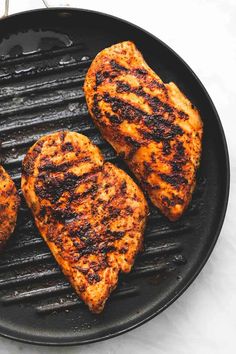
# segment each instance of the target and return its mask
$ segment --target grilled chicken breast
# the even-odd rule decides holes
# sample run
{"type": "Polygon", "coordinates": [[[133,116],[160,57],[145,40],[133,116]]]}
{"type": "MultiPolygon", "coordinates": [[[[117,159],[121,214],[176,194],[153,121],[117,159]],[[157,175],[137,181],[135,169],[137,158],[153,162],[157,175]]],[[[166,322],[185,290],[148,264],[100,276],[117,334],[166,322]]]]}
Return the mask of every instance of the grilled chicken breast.
{"type": "Polygon", "coordinates": [[[202,122],[198,111],[172,81],[166,85],[159,77],[147,64],[140,53],[132,42],[127,41],[112,46],[101,51],[93,61],[87,73],[84,85],[84,90],[89,111],[95,123],[106,140],[110,143],[120,156],[124,158],[130,168],[139,180],[144,190],[148,193],[151,200],[171,221],[177,220],[182,214],[190,202],[196,179],[196,171],[200,161],[202,132],[202,122]]]}
{"type": "Polygon", "coordinates": [[[37,227],[64,273],[68,278],[77,293],[89,307],[92,312],[97,313],[101,312],[108,297],[117,284],[119,271],[129,272],[134,262],[135,257],[142,245],[143,235],[147,214],[147,205],[142,192],[126,173],[110,163],[105,163],[99,150],[86,136],[73,132],[59,132],[43,137],[30,148],[23,162],[22,185],[22,190],[26,200],[33,213],[37,227]]]}
{"type": "Polygon", "coordinates": [[[20,200],[14,183],[8,174],[1,165],[0,168],[0,251],[5,246],[6,242],[10,236],[13,232],[15,228],[17,217],[17,213],[20,200]]]}

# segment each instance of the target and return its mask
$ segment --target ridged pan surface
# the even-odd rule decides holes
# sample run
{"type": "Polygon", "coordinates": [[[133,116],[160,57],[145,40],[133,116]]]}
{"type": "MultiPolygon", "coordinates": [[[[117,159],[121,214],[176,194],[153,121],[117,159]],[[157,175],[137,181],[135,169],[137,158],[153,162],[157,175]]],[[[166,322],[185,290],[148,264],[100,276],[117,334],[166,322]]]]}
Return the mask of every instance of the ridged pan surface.
{"type": "Polygon", "coordinates": [[[171,223],[150,205],[151,213],[145,235],[145,250],[138,256],[131,274],[121,275],[117,290],[113,293],[102,314],[98,315],[91,314],[74,293],[36,229],[31,214],[22,198],[17,227],[0,259],[0,333],[6,336],[28,342],[44,344],[79,344],[108,338],[126,331],[144,322],[160,312],[178,297],[194,279],[208,258],[220,231],[227,204],[229,180],[229,171],[227,149],[221,124],[213,105],[203,86],[185,63],[166,45],[141,29],[124,21],[100,13],[71,9],[54,9],[35,11],[13,16],[0,22],[0,122],[1,162],[20,189],[21,166],[23,158],[29,147],[40,137],[51,132],[67,129],[87,135],[102,151],[107,161],[111,161],[128,172],[126,167],[111,148],[102,138],[89,116],[82,88],[86,72],[94,56],[102,49],[123,40],[132,40],[142,52],[147,62],[165,82],[174,81],[200,110],[204,123],[204,138],[201,165],[197,179],[197,186],[190,206],[184,216],[177,222],[171,223]]]}

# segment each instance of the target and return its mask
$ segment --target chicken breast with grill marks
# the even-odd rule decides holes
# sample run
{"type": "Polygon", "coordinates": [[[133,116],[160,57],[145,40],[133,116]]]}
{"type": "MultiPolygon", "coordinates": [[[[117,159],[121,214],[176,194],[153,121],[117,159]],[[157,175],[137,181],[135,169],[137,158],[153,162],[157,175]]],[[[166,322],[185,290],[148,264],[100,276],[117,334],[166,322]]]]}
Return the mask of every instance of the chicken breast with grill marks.
{"type": "Polygon", "coordinates": [[[140,181],[143,188],[149,195],[152,202],[172,221],[177,220],[188,206],[196,183],[196,171],[199,165],[203,127],[199,112],[184,95],[173,82],[166,84],[159,77],[147,64],[140,53],[132,42],[127,41],[112,46],[101,51],[93,61],[87,73],[84,85],[84,90],[89,111],[95,123],[100,130],[103,136],[126,162],[132,171],[140,181]]]}
{"type": "Polygon", "coordinates": [[[10,236],[13,232],[15,228],[17,218],[17,214],[20,201],[16,188],[14,183],[8,174],[2,166],[0,166],[0,250],[2,250],[10,236]]]}
{"type": "Polygon", "coordinates": [[[99,150],[86,136],[73,132],[59,132],[43,137],[30,148],[23,162],[22,185],[22,190],[26,200],[33,213],[37,227],[64,273],[68,278],[77,293],[88,306],[91,311],[97,313],[101,312],[107,299],[112,291],[117,285],[119,271],[127,272],[131,270],[135,257],[141,248],[148,209],[143,193],[134,182],[126,173],[110,163],[104,163],[104,159],[99,150]]]}

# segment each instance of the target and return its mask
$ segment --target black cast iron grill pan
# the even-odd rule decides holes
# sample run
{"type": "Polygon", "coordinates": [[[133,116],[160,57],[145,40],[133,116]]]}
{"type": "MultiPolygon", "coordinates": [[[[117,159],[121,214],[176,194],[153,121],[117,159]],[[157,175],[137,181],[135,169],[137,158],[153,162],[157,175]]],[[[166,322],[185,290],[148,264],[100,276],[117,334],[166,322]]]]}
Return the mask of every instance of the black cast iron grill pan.
{"type": "Polygon", "coordinates": [[[12,16],[0,22],[0,120],[1,162],[20,189],[21,166],[23,157],[31,145],[40,137],[51,132],[66,129],[87,135],[102,151],[107,161],[111,161],[130,173],[111,147],[102,138],[89,116],[82,88],[86,72],[94,57],[101,49],[123,40],[132,40],[142,52],[147,62],[165,82],[174,81],[200,110],[204,123],[204,135],[202,161],[197,180],[197,186],[190,206],[182,219],[172,224],[150,204],[151,213],[145,235],[145,249],[137,258],[132,272],[127,275],[121,274],[117,290],[113,293],[102,314],[92,315],[75,294],[54,260],[35,227],[31,214],[22,198],[17,227],[0,259],[0,333],[5,336],[27,342],[52,345],[82,344],[115,336],[141,324],[160,312],[178,297],[194,279],[205,263],[217,239],[223,220],[227,203],[229,183],[229,170],[227,149],[223,131],[216,111],[206,91],[188,66],[166,45],[141,29],[119,19],[95,12],[71,9],[51,9],[24,13],[12,16]]]}

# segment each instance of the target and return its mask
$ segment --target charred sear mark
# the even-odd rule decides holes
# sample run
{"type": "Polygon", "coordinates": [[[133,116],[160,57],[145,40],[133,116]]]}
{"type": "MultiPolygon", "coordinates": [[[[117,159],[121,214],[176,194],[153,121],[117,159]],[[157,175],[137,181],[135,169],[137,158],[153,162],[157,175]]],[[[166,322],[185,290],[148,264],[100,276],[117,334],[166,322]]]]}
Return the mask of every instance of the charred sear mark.
{"type": "Polygon", "coordinates": [[[151,159],[152,163],[156,163],[156,156],[154,152],[152,152],[151,155],[151,159]]]}
{"type": "Polygon", "coordinates": [[[170,161],[170,164],[172,168],[173,173],[181,172],[182,170],[183,163],[178,161],[172,160],[174,161],[170,161]]]}
{"type": "Polygon", "coordinates": [[[121,210],[118,208],[116,208],[112,206],[108,206],[108,215],[104,216],[101,222],[103,224],[105,224],[112,219],[117,218],[120,214],[121,210]]]}
{"type": "Polygon", "coordinates": [[[65,143],[61,146],[62,153],[63,152],[69,151],[67,152],[73,151],[73,147],[72,143],[68,142],[67,142],[65,143]]]}
{"type": "Polygon", "coordinates": [[[137,87],[139,88],[132,88],[131,92],[135,94],[140,97],[143,97],[147,103],[152,109],[153,113],[164,114],[164,113],[168,113],[169,114],[168,119],[172,121],[174,120],[174,116],[173,113],[174,111],[172,107],[166,103],[161,101],[158,97],[154,96],[152,96],[146,92],[144,91],[142,86],[137,87]]]}
{"type": "Polygon", "coordinates": [[[104,254],[106,254],[110,252],[114,252],[116,249],[116,247],[114,245],[106,243],[102,243],[99,248],[99,251],[104,254]]]}
{"type": "Polygon", "coordinates": [[[96,87],[97,87],[103,83],[110,75],[108,71],[101,71],[101,70],[97,72],[95,76],[96,76],[96,87]]]}
{"type": "Polygon", "coordinates": [[[127,92],[131,91],[131,88],[129,84],[122,81],[117,80],[116,83],[116,92],[119,93],[127,92]]]}
{"type": "Polygon", "coordinates": [[[74,161],[68,161],[60,164],[56,164],[54,163],[49,159],[46,158],[42,160],[41,159],[41,163],[38,169],[39,169],[39,172],[63,172],[67,171],[69,167],[71,167],[74,163],[74,161]]]}
{"type": "Polygon", "coordinates": [[[183,142],[179,141],[178,140],[175,146],[175,151],[176,151],[174,155],[174,159],[177,160],[183,160],[185,157],[185,149],[183,145],[183,142]]]}
{"type": "Polygon", "coordinates": [[[171,147],[170,142],[169,140],[164,140],[163,142],[163,146],[162,150],[164,155],[166,156],[170,155],[171,151],[171,147]]]}
{"type": "MultiPolygon", "coordinates": [[[[161,141],[165,140],[169,140],[173,139],[176,135],[183,135],[183,131],[178,125],[173,123],[159,114],[154,114],[150,115],[140,109],[137,108],[123,100],[115,97],[110,97],[109,93],[105,93],[103,97],[104,101],[111,104],[112,111],[120,116],[123,120],[127,120],[130,122],[143,122],[149,131],[144,131],[143,129],[139,129],[140,134],[147,140],[161,141]]],[[[158,103],[158,99],[154,98],[158,103]]]]}
{"type": "Polygon", "coordinates": [[[110,113],[106,111],[105,113],[106,117],[111,121],[109,122],[116,124],[120,124],[122,122],[122,118],[114,114],[110,114],[110,113]]]}
{"type": "Polygon", "coordinates": [[[42,199],[48,199],[53,203],[57,202],[64,192],[68,192],[71,197],[74,193],[74,190],[77,185],[88,181],[95,178],[95,172],[91,172],[87,174],[81,175],[83,176],[78,176],[72,173],[65,173],[63,177],[56,176],[43,172],[38,175],[35,185],[35,191],[38,196],[42,199]]]}
{"type": "MultiPolygon", "coordinates": [[[[154,96],[151,95],[144,91],[143,87],[141,85],[137,88],[133,88],[127,83],[118,80],[116,83],[117,85],[116,91],[117,93],[128,92],[133,93],[140,97],[142,97],[151,108],[153,112],[154,113],[163,115],[163,114],[167,115],[168,120],[173,122],[175,118],[175,112],[178,113],[180,118],[187,120],[189,116],[182,111],[178,111],[170,106],[168,103],[161,101],[158,97],[154,96]]],[[[162,84],[154,80],[149,86],[150,86],[151,90],[153,86],[155,86],[164,91],[167,96],[167,90],[164,84],[162,84]]],[[[137,74],[137,69],[135,69],[137,74]]],[[[138,69],[141,70],[142,72],[142,69],[138,69]]]]}
{"type": "Polygon", "coordinates": [[[178,112],[181,119],[187,120],[189,117],[185,112],[181,111],[178,112]]]}
{"type": "Polygon", "coordinates": [[[121,239],[125,234],[125,232],[123,231],[115,231],[107,230],[108,237],[109,236],[113,237],[111,238],[114,239],[121,239]]]}
{"type": "Polygon", "coordinates": [[[111,104],[112,111],[115,113],[118,113],[122,120],[128,120],[129,122],[140,121],[147,114],[143,111],[135,107],[123,100],[115,97],[111,97],[109,93],[105,93],[103,97],[104,101],[111,104]]]}
{"type": "Polygon", "coordinates": [[[123,180],[121,184],[120,190],[122,195],[124,195],[125,194],[127,189],[127,185],[126,180],[123,180]]]}
{"type": "Polygon", "coordinates": [[[172,185],[172,186],[177,188],[182,185],[186,185],[188,183],[187,179],[183,176],[179,174],[168,174],[160,173],[159,175],[163,181],[164,181],[172,185]]]}
{"type": "Polygon", "coordinates": [[[137,69],[133,69],[133,72],[134,76],[142,77],[147,75],[148,74],[147,70],[146,70],[142,68],[135,68],[137,69]]]}
{"type": "Polygon", "coordinates": [[[70,210],[69,206],[67,209],[54,208],[50,210],[52,211],[50,212],[53,217],[60,222],[62,222],[67,223],[72,221],[77,217],[77,213],[70,210]]]}
{"type": "MultiPolygon", "coordinates": [[[[71,202],[75,200],[75,201],[80,199],[84,198],[89,195],[91,199],[94,199],[96,194],[98,190],[98,186],[94,183],[96,183],[96,178],[94,178],[93,181],[94,184],[89,188],[87,188],[84,192],[80,193],[74,193],[70,196],[69,201],[71,202]]],[[[91,183],[91,180],[90,181],[91,183]]]]}
{"type": "Polygon", "coordinates": [[[96,283],[100,281],[101,280],[100,276],[96,273],[89,273],[86,277],[89,283],[90,285],[91,283],[91,285],[96,283]]]}
{"type": "Polygon", "coordinates": [[[95,118],[101,118],[102,116],[101,110],[99,106],[99,102],[103,99],[102,98],[100,95],[96,94],[95,94],[93,98],[93,103],[92,110],[93,114],[97,117],[95,118]]]}
{"type": "Polygon", "coordinates": [[[153,80],[149,82],[148,85],[149,89],[153,90],[155,89],[159,89],[163,90],[167,98],[168,96],[168,92],[166,86],[162,83],[157,81],[157,80],[153,80]]]}
{"type": "Polygon", "coordinates": [[[178,204],[181,205],[183,205],[184,201],[183,199],[175,195],[172,195],[172,198],[170,199],[167,197],[162,197],[162,201],[165,206],[168,207],[172,207],[178,204]]]}
{"type": "MultiPolygon", "coordinates": [[[[146,124],[151,131],[150,132],[144,131],[140,129],[139,130],[143,137],[147,140],[153,140],[159,142],[167,140],[168,141],[179,135],[183,135],[183,131],[179,126],[168,121],[163,118],[162,116],[158,115],[154,115],[150,116],[145,116],[146,124]]],[[[165,154],[169,155],[169,150],[168,145],[163,146],[164,149],[165,147],[165,154]]]]}
{"type": "MultiPolygon", "coordinates": [[[[117,250],[113,244],[114,240],[118,240],[124,236],[125,232],[119,231],[106,230],[104,234],[97,234],[94,229],[89,222],[85,221],[82,225],[73,224],[73,221],[69,228],[69,234],[74,245],[77,249],[77,259],[81,258],[82,256],[86,256],[91,254],[95,254],[100,256],[99,264],[95,262],[90,262],[90,269],[89,273],[91,274],[91,270],[93,271],[92,273],[94,274],[100,270],[106,268],[107,264],[106,257],[107,253],[117,250]]],[[[83,273],[86,274],[87,272],[83,273]]]]}
{"type": "Polygon", "coordinates": [[[110,63],[112,69],[116,71],[126,71],[127,73],[128,69],[127,68],[121,65],[114,60],[111,60],[110,63]]]}
{"type": "Polygon", "coordinates": [[[78,226],[78,224],[76,228],[71,225],[71,229],[69,229],[69,234],[71,238],[79,237],[81,241],[85,242],[85,241],[89,239],[92,244],[92,240],[89,238],[92,230],[91,224],[89,222],[85,221],[84,222],[83,224],[78,226]]]}
{"type": "Polygon", "coordinates": [[[51,176],[45,173],[40,173],[42,174],[39,174],[38,178],[35,184],[35,191],[38,196],[39,197],[43,199],[47,199],[54,203],[58,200],[65,191],[69,191],[74,189],[74,188],[77,183],[77,176],[69,174],[65,175],[64,178],[54,177],[56,176],[51,176]]]}
{"type": "Polygon", "coordinates": [[[173,158],[170,162],[169,162],[172,168],[172,171],[174,174],[182,171],[184,165],[186,164],[187,160],[186,156],[185,155],[185,150],[182,142],[181,141],[177,141],[175,145],[174,144],[175,152],[173,158]]]}

